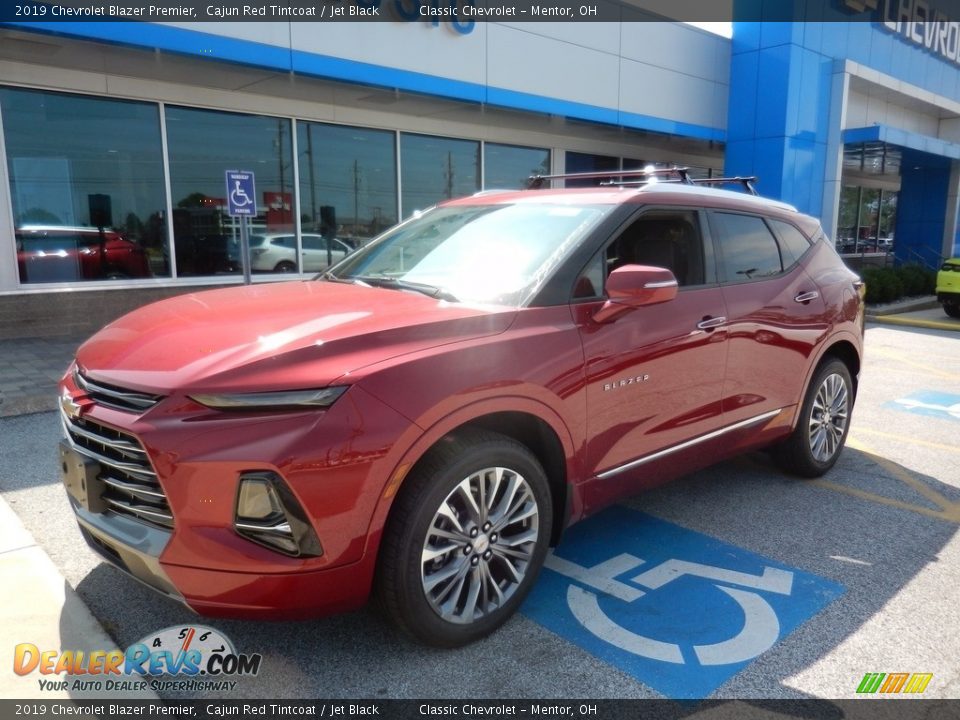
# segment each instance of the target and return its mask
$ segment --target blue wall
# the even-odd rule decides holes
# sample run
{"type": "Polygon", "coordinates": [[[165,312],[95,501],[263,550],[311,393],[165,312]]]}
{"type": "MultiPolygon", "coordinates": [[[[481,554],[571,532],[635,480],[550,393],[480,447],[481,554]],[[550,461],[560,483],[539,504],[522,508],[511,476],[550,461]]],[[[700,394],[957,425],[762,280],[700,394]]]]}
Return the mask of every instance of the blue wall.
{"type": "Polygon", "coordinates": [[[919,262],[934,266],[939,266],[950,174],[950,159],[913,150],[904,150],[902,154],[901,177],[902,181],[901,190],[899,194],[895,235],[895,257],[898,262],[919,262]]]}
{"type": "Polygon", "coordinates": [[[825,169],[828,116],[830,105],[832,58],[804,46],[805,28],[801,23],[734,23],[725,169],[726,174],[753,174],[759,177],[762,194],[780,198],[815,216],[821,215],[822,186],[825,169]]]}
{"type": "MultiPolygon", "coordinates": [[[[782,21],[766,22],[734,22],[725,173],[730,174],[754,174],[758,176],[761,193],[785,200],[804,212],[823,219],[829,209],[823,207],[824,185],[836,158],[828,158],[827,143],[830,124],[832,77],[836,59],[848,59],[942,96],[960,100],[960,68],[890,32],[876,22],[849,21],[851,17],[832,10],[828,0],[814,8],[821,19],[833,12],[841,22],[803,22],[810,5],[802,0],[734,0],[734,17],[771,17],[782,21]]],[[[902,169],[903,188],[898,206],[897,246],[936,256],[941,248],[950,166],[947,157],[905,150],[902,169]]]]}

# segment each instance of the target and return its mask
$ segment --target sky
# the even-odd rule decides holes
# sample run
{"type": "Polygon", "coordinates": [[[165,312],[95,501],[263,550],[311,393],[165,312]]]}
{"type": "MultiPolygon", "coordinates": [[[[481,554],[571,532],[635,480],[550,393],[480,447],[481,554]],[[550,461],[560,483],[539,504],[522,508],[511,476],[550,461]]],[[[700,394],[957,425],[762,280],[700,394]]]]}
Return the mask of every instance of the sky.
{"type": "Polygon", "coordinates": [[[728,22],[689,22],[686,23],[700,28],[712,33],[729,38],[732,36],[732,23],[728,22]]]}

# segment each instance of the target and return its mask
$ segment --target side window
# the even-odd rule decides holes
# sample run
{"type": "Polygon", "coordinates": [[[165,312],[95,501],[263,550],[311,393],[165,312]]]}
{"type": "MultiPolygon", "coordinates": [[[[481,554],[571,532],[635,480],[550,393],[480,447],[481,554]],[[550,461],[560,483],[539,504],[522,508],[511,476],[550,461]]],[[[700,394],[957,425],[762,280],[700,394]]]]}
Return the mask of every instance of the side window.
{"type": "Polygon", "coordinates": [[[573,298],[602,297],[606,278],[612,270],[627,264],[663,267],[672,270],[680,287],[703,285],[706,281],[706,266],[703,241],[696,211],[651,211],[644,214],[631,224],[591,260],[576,282],[573,291],[573,298]]]}
{"type": "Polygon", "coordinates": [[[291,235],[283,235],[275,237],[272,241],[272,244],[286,248],[290,248],[291,249],[295,248],[295,237],[291,235]]]}
{"type": "Polygon", "coordinates": [[[777,275],[783,271],[783,264],[777,242],[762,218],[754,216],[718,212],[713,214],[719,237],[721,280],[728,283],[736,283],[762,279],[777,275]]]}
{"type": "Polygon", "coordinates": [[[779,238],[781,251],[783,258],[784,267],[789,267],[800,259],[811,246],[810,242],[796,227],[785,222],[769,219],[769,223],[779,238]]]}
{"type": "Polygon", "coordinates": [[[311,236],[304,235],[302,239],[302,247],[307,250],[326,250],[325,245],[321,246],[321,240],[320,236],[311,235],[311,236]]]}

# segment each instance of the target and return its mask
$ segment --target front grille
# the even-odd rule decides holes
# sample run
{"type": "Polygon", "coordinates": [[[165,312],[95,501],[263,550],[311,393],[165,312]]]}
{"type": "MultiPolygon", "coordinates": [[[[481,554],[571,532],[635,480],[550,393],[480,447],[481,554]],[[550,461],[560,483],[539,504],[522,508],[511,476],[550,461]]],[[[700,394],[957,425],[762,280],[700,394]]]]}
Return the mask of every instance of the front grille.
{"type": "Polygon", "coordinates": [[[99,477],[107,487],[102,497],[108,504],[111,511],[132,517],[149,524],[165,528],[173,528],[173,517],[166,497],[143,447],[135,436],[103,425],[89,418],[72,417],[61,411],[64,428],[76,451],[98,462],[101,469],[99,477]]]}
{"type": "Polygon", "coordinates": [[[73,375],[74,381],[78,388],[93,399],[100,405],[127,412],[142,413],[156,405],[164,397],[121,388],[116,386],[93,381],[78,369],[74,369],[73,375]]]}

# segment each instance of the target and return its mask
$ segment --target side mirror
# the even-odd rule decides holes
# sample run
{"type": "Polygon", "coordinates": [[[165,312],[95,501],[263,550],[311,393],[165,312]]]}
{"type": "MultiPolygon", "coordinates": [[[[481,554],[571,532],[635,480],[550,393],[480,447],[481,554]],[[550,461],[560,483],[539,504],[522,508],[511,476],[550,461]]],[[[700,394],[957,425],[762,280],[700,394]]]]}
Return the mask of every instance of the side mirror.
{"type": "Polygon", "coordinates": [[[672,272],[666,268],[638,265],[626,265],[612,271],[607,279],[606,288],[608,299],[593,317],[594,321],[601,323],[611,322],[622,314],[635,308],[667,302],[675,298],[678,291],[678,283],[672,272]]]}

